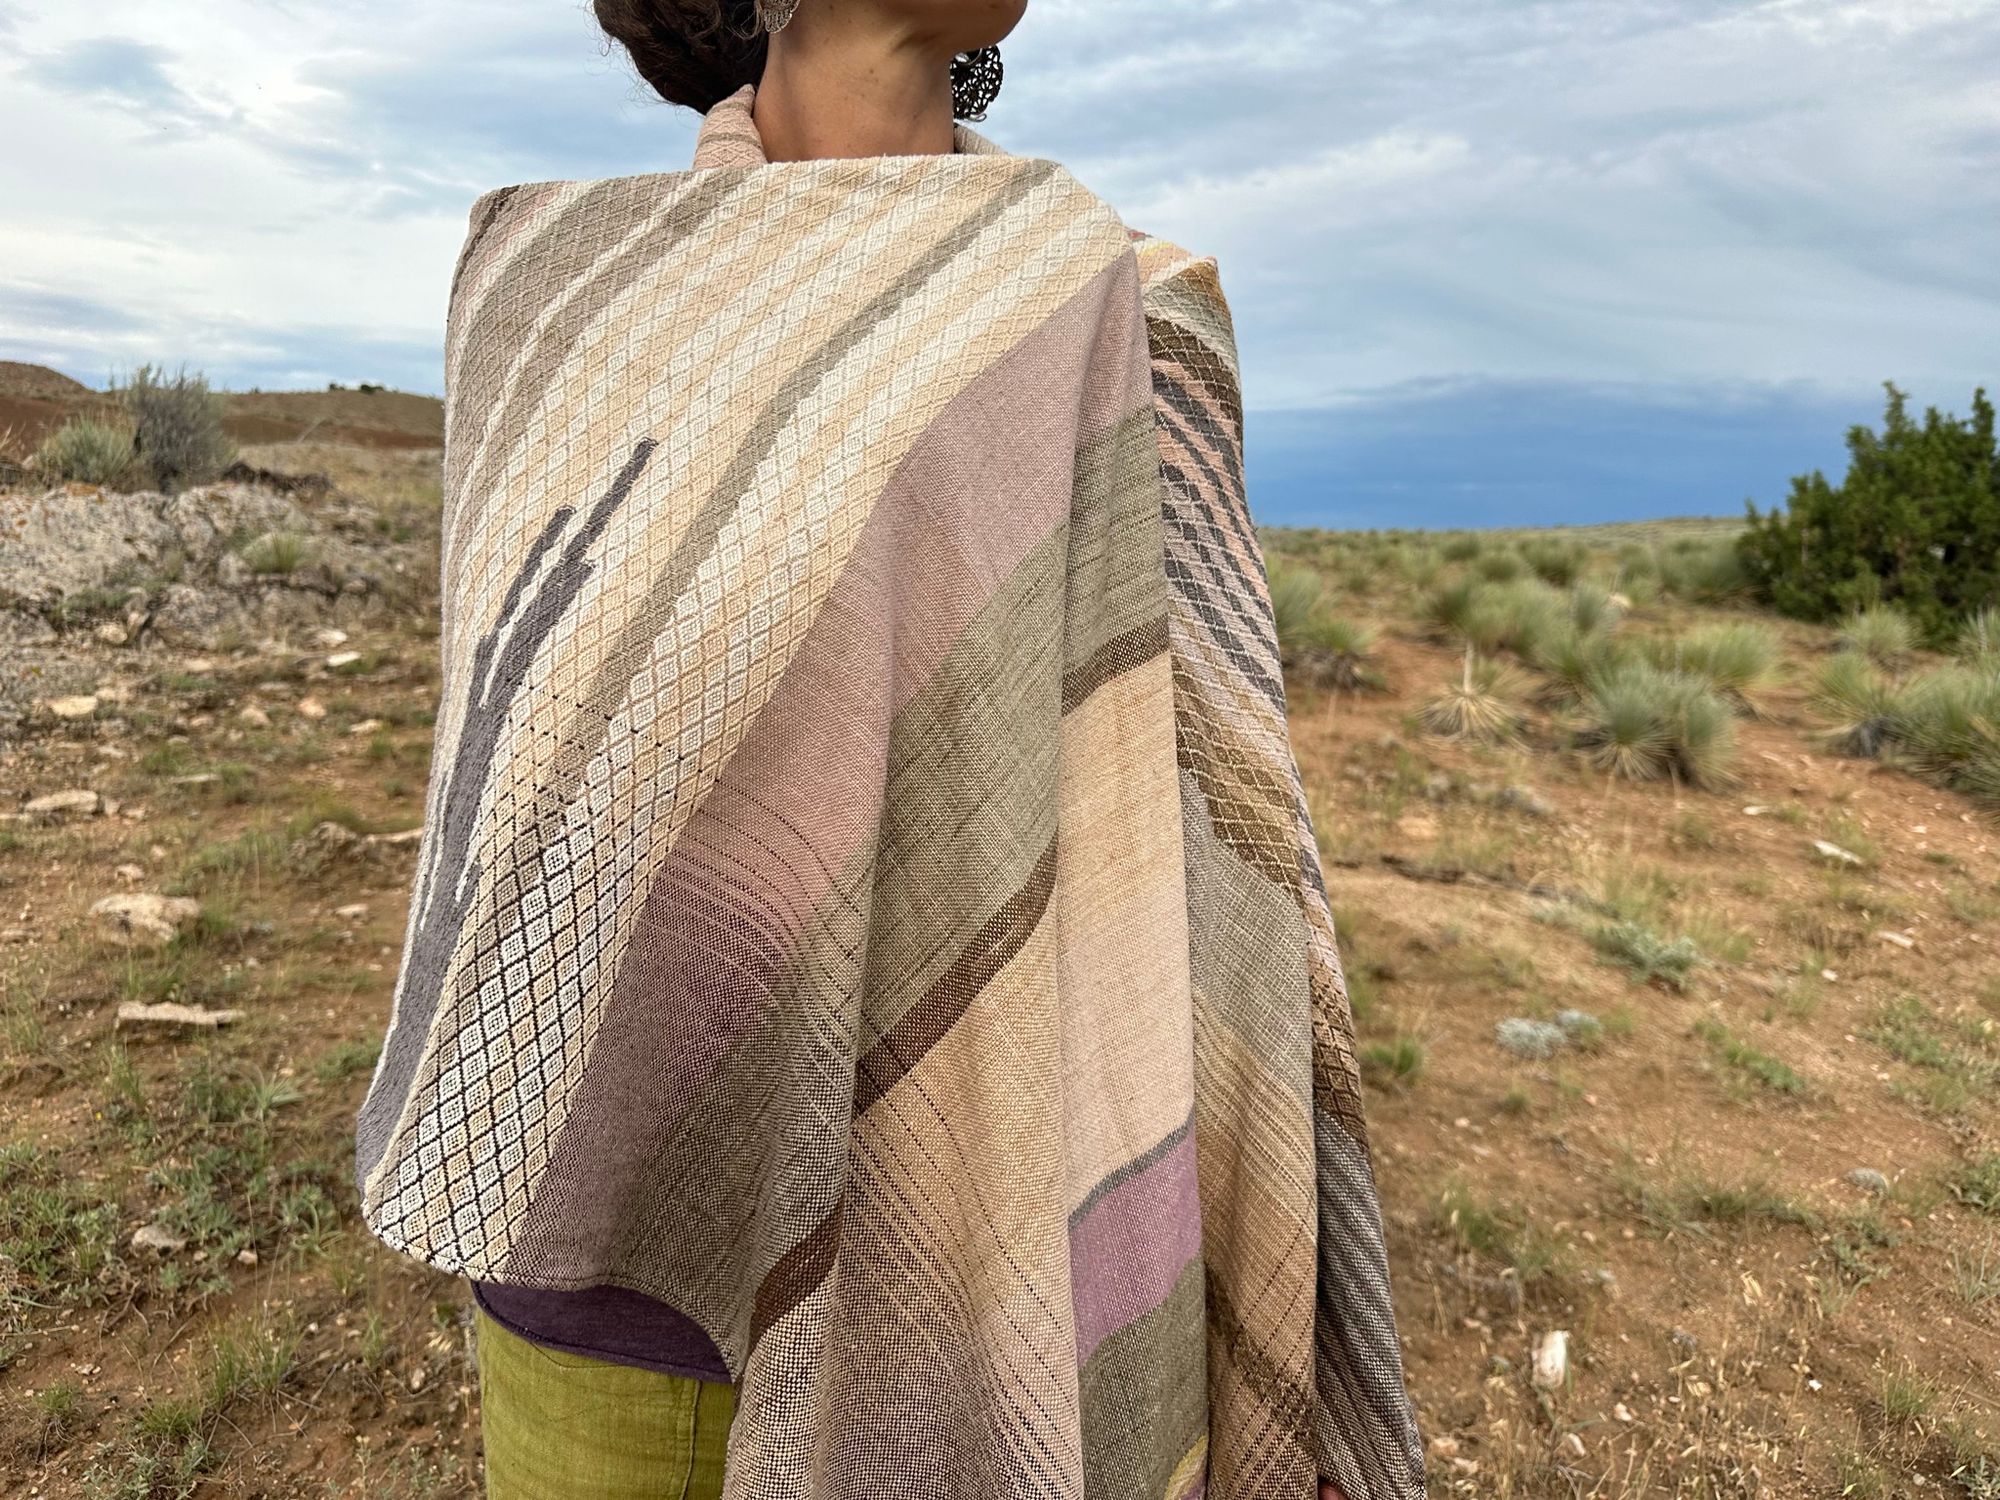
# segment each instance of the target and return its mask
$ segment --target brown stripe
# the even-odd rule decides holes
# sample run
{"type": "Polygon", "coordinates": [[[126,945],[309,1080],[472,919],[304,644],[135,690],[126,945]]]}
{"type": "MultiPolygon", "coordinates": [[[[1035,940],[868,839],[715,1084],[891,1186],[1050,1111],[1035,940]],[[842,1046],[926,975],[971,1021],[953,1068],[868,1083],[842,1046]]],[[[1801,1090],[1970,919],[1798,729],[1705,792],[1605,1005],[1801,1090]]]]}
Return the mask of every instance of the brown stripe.
{"type": "Polygon", "coordinates": [[[1052,893],[1056,863],[1056,842],[1049,840],[1024,885],[1005,901],[952,964],[858,1065],[853,1108],[857,1117],[874,1105],[942,1039],[977,995],[1018,952],[1039,922],[1052,893]]]}
{"type": "Polygon", "coordinates": [[[755,1302],[750,1344],[754,1348],[769,1328],[803,1302],[820,1285],[832,1267],[840,1237],[841,1205],[837,1201],[813,1229],[780,1258],[759,1286],[755,1302]]]}
{"type": "Polygon", "coordinates": [[[1167,618],[1163,615],[1140,624],[1104,643],[1085,661],[1064,675],[1061,712],[1069,714],[1107,681],[1160,655],[1168,647],[1167,618]]]}
{"type": "Polygon", "coordinates": [[[1271,1414],[1276,1426],[1309,1453],[1312,1447],[1311,1404],[1307,1392],[1263,1349],[1255,1343],[1242,1324],[1212,1262],[1206,1267],[1207,1321],[1223,1351],[1242,1376],[1247,1388],[1271,1414]]]}
{"type": "Polygon", "coordinates": [[[485,196],[486,210],[470,232],[453,274],[448,295],[448,305],[456,300],[463,276],[486,237],[508,204],[521,191],[517,185],[496,190],[485,196]]]}

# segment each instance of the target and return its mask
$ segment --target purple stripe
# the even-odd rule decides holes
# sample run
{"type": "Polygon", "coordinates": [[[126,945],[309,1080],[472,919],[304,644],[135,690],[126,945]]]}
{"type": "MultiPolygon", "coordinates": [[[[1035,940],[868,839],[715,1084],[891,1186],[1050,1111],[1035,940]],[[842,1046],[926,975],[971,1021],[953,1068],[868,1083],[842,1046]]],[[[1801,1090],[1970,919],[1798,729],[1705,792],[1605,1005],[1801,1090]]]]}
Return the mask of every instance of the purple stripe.
{"type": "Polygon", "coordinates": [[[1162,1304],[1200,1248],[1200,1216],[1193,1134],[1186,1131],[1176,1145],[1099,1197],[1069,1229],[1078,1364],[1081,1369],[1101,1341],[1162,1304]]]}

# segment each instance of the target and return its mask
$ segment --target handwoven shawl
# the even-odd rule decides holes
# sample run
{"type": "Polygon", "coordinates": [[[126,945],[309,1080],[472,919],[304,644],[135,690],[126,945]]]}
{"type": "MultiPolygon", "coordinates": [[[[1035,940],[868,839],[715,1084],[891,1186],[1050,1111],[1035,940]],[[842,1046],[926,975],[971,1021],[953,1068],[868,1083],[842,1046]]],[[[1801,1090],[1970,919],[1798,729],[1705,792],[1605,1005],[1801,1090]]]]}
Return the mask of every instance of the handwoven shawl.
{"type": "Polygon", "coordinates": [[[358,1126],[365,1219],[388,1245],[474,1279],[547,1288],[625,1287],[663,1300],[705,1328],[741,1387],[726,1480],[731,1497],[1309,1497],[1322,1474],[1352,1499],[1420,1495],[1423,1463],[1403,1382],[1346,1000],[1311,821],[1292,754],[1263,558],[1244,499],[1237,356],[1214,262],[1137,233],[1057,163],[1005,153],[961,126],[956,153],[767,163],[743,92],[709,113],[693,170],[497,189],[476,201],[447,316],[441,708],[391,1027],[358,1126]]]}

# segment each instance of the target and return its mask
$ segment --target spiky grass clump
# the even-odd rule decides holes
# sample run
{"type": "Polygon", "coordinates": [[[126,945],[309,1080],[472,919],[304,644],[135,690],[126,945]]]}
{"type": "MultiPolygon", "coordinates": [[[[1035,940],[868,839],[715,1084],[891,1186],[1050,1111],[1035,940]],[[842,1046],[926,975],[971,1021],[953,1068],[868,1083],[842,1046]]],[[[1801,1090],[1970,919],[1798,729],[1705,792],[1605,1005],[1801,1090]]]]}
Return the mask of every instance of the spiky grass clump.
{"type": "Polygon", "coordinates": [[[1420,620],[1433,635],[1445,638],[1465,638],[1471,623],[1474,607],[1481,594],[1481,586],[1472,580],[1456,580],[1438,587],[1424,599],[1419,611],[1420,620]]]}
{"type": "Polygon", "coordinates": [[[2000,607],[1989,606],[1968,617],[1959,631],[1955,644],[1957,655],[1975,665],[1984,665],[2000,671],[2000,607]]]}
{"type": "Polygon", "coordinates": [[[1686,537],[1656,553],[1656,568],[1662,589],[1669,594],[1700,602],[1717,602],[1741,597],[1749,591],[1751,582],[1733,539],[1706,541],[1686,537]]]}
{"type": "Polygon", "coordinates": [[[1614,673],[1633,657],[1631,648],[1624,640],[1605,631],[1587,629],[1571,623],[1553,631],[1537,642],[1531,662],[1550,680],[1550,691],[1546,696],[1554,702],[1574,702],[1584,697],[1598,681],[1614,673]]]}
{"type": "Polygon", "coordinates": [[[1468,648],[1460,680],[1424,706],[1418,717],[1429,731],[1448,737],[1502,743],[1519,738],[1524,722],[1520,705],[1528,687],[1519,674],[1502,662],[1481,657],[1468,648]]]}
{"type": "Polygon", "coordinates": [[[1878,756],[1888,748],[1894,735],[1898,694],[1895,685],[1866,657],[1854,652],[1843,652],[1827,660],[1817,675],[1809,698],[1813,708],[1830,722],[1822,734],[1829,747],[1844,755],[1867,758],[1878,756]]]}
{"type": "Polygon", "coordinates": [[[1349,691],[1378,684],[1378,680],[1371,668],[1378,640],[1378,632],[1355,621],[1316,609],[1297,632],[1299,668],[1310,680],[1320,685],[1349,691]]]}
{"type": "Polygon", "coordinates": [[[1714,691],[1753,711],[1758,696],[1769,687],[1776,675],[1781,650],[1776,634],[1767,627],[1752,623],[1703,625],[1670,642],[1653,642],[1649,649],[1656,665],[1705,681],[1714,691]]]}
{"type": "Polygon", "coordinates": [[[1736,748],[1734,714],[1727,703],[1699,678],[1634,661],[1596,680],[1582,698],[1577,741],[1598,768],[1635,781],[1673,777],[1695,787],[1713,788],[1725,783],[1733,766],[1736,748]]]}
{"type": "Polygon", "coordinates": [[[1493,583],[1506,583],[1521,579],[1528,571],[1528,565],[1519,552],[1509,549],[1484,553],[1473,562],[1473,572],[1482,580],[1493,583]]]}
{"type": "Polygon", "coordinates": [[[1531,661],[1539,644],[1569,625],[1568,603],[1562,594],[1537,579],[1520,579],[1510,582],[1478,587],[1471,601],[1462,633],[1470,645],[1488,655],[1508,650],[1531,661]]]}
{"type": "Polygon", "coordinates": [[[47,437],[36,451],[36,465],[42,473],[65,480],[100,485],[111,485],[132,468],[134,459],[133,431],[127,427],[82,416],[68,422],[47,437]]]}
{"type": "Polygon", "coordinates": [[[1571,590],[1569,596],[1569,613],[1571,621],[1579,631],[1592,632],[1613,630],[1620,622],[1624,612],[1620,603],[1610,591],[1588,584],[1577,584],[1571,590]]]}
{"type": "Polygon", "coordinates": [[[1308,565],[1274,555],[1267,560],[1267,579],[1281,659],[1288,664],[1294,660],[1301,644],[1301,635],[1318,604],[1323,591],[1323,582],[1318,572],[1308,565]]]}
{"type": "Polygon", "coordinates": [[[1575,583],[1581,575],[1588,560],[1587,550],[1578,543],[1548,538],[1536,538],[1522,543],[1521,553],[1529,568],[1543,581],[1552,585],[1567,587],[1575,583]]]}
{"type": "Polygon", "coordinates": [[[1917,629],[1909,616],[1891,606],[1879,605],[1853,612],[1845,617],[1838,628],[1836,643],[1839,649],[1858,653],[1886,671],[1898,671],[1908,664],[1917,644],[1917,629]]]}
{"type": "Polygon", "coordinates": [[[1898,753],[1920,772],[1949,784],[1961,784],[1968,778],[1983,783],[1987,770],[2000,765],[2000,671],[1953,665],[1912,680],[1896,702],[1891,731],[1898,753]]]}

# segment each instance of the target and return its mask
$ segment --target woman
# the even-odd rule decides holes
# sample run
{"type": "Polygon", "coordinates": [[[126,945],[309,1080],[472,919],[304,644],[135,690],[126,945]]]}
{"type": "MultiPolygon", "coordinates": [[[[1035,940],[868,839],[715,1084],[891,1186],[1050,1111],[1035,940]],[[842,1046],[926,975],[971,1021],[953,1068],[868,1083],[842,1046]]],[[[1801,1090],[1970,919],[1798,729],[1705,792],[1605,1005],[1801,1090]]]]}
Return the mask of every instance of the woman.
{"type": "Polygon", "coordinates": [[[596,182],[527,184],[482,196],[454,279],[448,334],[442,698],[426,827],[389,1035],[360,1120],[357,1163],[368,1223],[387,1243],[475,1282],[490,1495],[1414,1497],[1423,1467],[1401,1374],[1345,999],[1311,826],[1290,751],[1263,560],[1244,504],[1234,343],[1212,262],[1136,232],[1052,161],[1008,155],[963,124],[990,103],[1017,0],[601,0],[597,15],[666,99],[706,111],[692,169],[596,182]]]}

